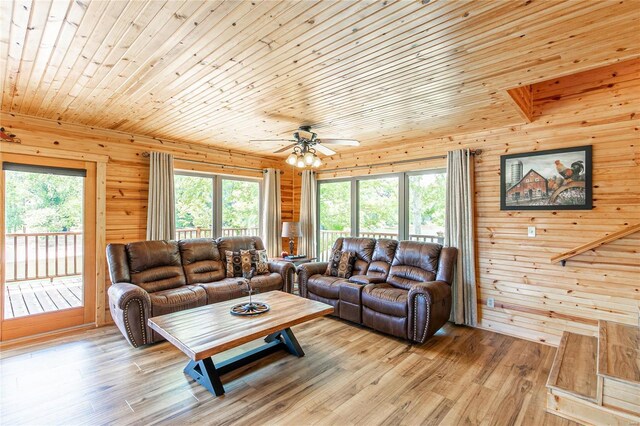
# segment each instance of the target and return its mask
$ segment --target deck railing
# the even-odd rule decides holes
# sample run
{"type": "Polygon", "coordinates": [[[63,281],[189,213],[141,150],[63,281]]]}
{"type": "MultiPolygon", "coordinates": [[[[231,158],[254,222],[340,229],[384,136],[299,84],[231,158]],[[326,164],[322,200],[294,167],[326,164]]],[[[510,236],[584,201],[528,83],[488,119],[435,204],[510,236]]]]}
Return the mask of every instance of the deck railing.
{"type": "MultiPolygon", "coordinates": [[[[211,228],[183,228],[176,230],[176,239],[181,240],[181,239],[200,238],[212,238],[212,232],[211,228]]],[[[222,236],[257,236],[259,231],[257,227],[247,227],[245,228],[222,228],[222,236]]]]}
{"type": "Polygon", "coordinates": [[[83,242],[83,232],[43,232],[41,233],[15,233],[5,234],[5,282],[25,281],[35,279],[62,277],[82,274],[83,242]]]}
{"type": "MultiPolygon", "coordinates": [[[[334,243],[337,238],[344,237],[351,237],[351,231],[339,231],[321,230],[320,232],[319,261],[327,261],[330,255],[334,243]]],[[[415,241],[432,242],[440,244],[444,244],[444,236],[438,235],[416,234],[410,234],[408,239],[415,241]]],[[[398,239],[398,233],[374,232],[361,232],[358,237],[381,239],[379,238],[398,239]]]]}
{"type": "Polygon", "coordinates": [[[198,227],[196,228],[185,228],[176,230],[176,239],[179,240],[197,238],[211,238],[211,228],[202,228],[198,227]]]}

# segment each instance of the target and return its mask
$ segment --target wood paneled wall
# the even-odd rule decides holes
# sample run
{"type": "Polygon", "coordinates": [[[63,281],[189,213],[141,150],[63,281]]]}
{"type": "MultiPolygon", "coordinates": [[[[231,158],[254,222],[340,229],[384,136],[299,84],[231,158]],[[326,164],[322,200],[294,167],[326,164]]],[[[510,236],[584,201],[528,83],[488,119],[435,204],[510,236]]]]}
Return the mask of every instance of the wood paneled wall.
{"type": "Polygon", "coordinates": [[[330,169],[442,155],[448,150],[465,147],[483,149],[482,155],[476,157],[476,226],[478,269],[478,302],[481,327],[525,338],[554,344],[558,343],[563,330],[595,335],[598,318],[637,325],[640,306],[640,232],[568,260],[566,267],[549,262],[552,256],[640,221],[640,60],[634,60],[533,85],[533,122],[488,131],[427,140],[363,152],[355,156],[338,155],[327,161],[327,171],[321,174],[321,178],[441,167],[445,165],[444,158],[350,171],[330,172],[330,169]],[[593,209],[589,211],[500,211],[499,194],[500,155],[593,144],[593,209]],[[527,226],[537,226],[537,238],[527,238],[527,226]],[[495,309],[486,308],[487,297],[495,297],[495,309]]]}
{"type": "MultiPolygon", "coordinates": [[[[3,111],[0,122],[3,127],[8,128],[20,138],[22,146],[31,146],[39,148],[52,148],[69,151],[105,155],[109,158],[106,170],[106,243],[123,243],[146,239],[146,233],[149,160],[141,155],[146,151],[161,151],[173,153],[177,159],[193,160],[227,165],[258,168],[275,167],[285,172],[281,175],[282,204],[282,221],[292,220],[292,211],[297,216],[299,208],[298,196],[294,197],[293,186],[294,180],[299,193],[299,183],[300,179],[282,159],[262,156],[254,156],[229,150],[216,149],[201,145],[154,139],[125,133],[5,113],[3,111]]],[[[262,173],[224,167],[187,162],[178,160],[175,167],[231,175],[260,177],[262,173]]],[[[106,323],[112,321],[108,309],[105,316],[106,323]]],[[[283,245],[287,244],[289,240],[283,239],[283,245]]],[[[107,288],[110,283],[107,278],[107,288]]]]}

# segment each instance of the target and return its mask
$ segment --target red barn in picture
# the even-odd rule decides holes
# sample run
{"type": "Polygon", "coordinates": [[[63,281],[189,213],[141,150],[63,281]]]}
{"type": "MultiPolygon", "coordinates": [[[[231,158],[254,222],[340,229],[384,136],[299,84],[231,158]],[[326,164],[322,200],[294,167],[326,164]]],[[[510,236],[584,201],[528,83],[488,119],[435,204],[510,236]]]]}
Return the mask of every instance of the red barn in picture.
{"type": "Polygon", "coordinates": [[[531,169],[516,183],[507,190],[507,200],[512,202],[527,201],[548,197],[548,191],[549,191],[547,179],[545,178],[539,173],[532,169],[531,169]]]}

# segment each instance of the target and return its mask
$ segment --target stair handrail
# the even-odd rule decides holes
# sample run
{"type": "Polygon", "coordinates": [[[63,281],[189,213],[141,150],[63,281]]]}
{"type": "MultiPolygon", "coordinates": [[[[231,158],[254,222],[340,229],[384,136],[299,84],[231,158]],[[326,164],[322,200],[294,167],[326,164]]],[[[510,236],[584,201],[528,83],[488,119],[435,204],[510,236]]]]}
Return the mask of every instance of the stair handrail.
{"type": "Polygon", "coordinates": [[[552,263],[562,262],[562,266],[565,266],[566,260],[583,253],[634,233],[640,231],[640,223],[629,225],[615,232],[577,247],[554,256],[550,259],[552,263]]]}

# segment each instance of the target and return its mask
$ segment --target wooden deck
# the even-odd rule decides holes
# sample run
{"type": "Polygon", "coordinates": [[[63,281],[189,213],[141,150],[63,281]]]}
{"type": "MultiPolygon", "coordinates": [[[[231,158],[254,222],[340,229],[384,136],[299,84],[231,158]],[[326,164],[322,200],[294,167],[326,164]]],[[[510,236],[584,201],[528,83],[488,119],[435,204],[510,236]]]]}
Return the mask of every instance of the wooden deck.
{"type": "Polygon", "coordinates": [[[65,309],[82,306],[82,276],[73,276],[50,279],[41,279],[18,282],[6,283],[5,288],[4,311],[5,319],[9,319],[28,315],[65,309]]]}

